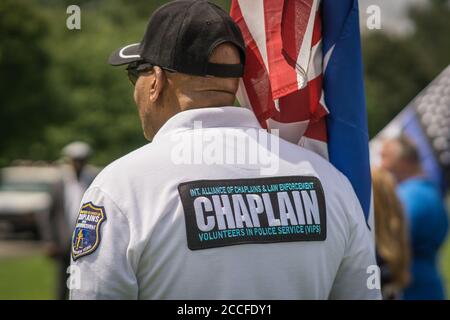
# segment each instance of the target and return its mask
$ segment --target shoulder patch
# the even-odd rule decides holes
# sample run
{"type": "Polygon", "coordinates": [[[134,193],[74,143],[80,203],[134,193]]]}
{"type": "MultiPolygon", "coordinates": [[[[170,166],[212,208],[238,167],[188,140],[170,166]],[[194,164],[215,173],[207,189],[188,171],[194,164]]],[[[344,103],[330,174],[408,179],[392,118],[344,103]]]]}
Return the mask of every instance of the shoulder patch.
{"type": "Polygon", "coordinates": [[[72,257],[74,261],[81,257],[91,254],[96,250],[100,243],[101,238],[100,233],[100,226],[106,219],[106,213],[104,207],[94,205],[91,201],[82,205],[78,217],[72,239],[72,257]]]}
{"type": "Polygon", "coordinates": [[[327,232],[326,227],[326,205],[324,192],[320,180],[312,176],[288,176],[248,179],[210,180],[201,180],[182,183],[178,186],[178,190],[184,210],[188,248],[195,250],[243,244],[303,241],[325,241],[327,232]]]}

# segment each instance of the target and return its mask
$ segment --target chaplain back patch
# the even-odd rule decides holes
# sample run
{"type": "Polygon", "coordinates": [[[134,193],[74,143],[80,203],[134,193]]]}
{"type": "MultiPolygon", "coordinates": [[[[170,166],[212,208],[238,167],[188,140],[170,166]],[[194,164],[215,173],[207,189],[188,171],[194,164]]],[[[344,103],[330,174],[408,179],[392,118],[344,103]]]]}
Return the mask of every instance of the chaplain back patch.
{"type": "Polygon", "coordinates": [[[100,227],[102,222],[106,220],[106,215],[104,207],[95,205],[91,202],[83,204],[80,210],[72,239],[72,258],[74,260],[92,253],[96,250],[100,242],[100,227]]]}
{"type": "Polygon", "coordinates": [[[278,177],[249,179],[213,180],[202,180],[186,182],[179,185],[178,189],[184,210],[188,247],[193,250],[252,243],[290,242],[295,241],[324,241],[326,237],[326,209],[324,193],[320,180],[316,177],[304,176],[278,177]]]}

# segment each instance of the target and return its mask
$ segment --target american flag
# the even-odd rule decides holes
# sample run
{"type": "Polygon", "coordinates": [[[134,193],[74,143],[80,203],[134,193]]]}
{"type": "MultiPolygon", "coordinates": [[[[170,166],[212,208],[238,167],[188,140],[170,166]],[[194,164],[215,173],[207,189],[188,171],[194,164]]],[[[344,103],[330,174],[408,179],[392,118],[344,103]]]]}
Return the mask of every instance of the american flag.
{"type": "Polygon", "coordinates": [[[367,219],[370,211],[371,185],[368,148],[367,121],[363,85],[358,10],[357,0],[232,0],[231,15],[241,29],[246,45],[247,60],[245,70],[238,93],[238,99],[241,105],[251,108],[264,128],[279,130],[280,137],[313,151],[327,159],[348,177],[354,187],[367,219]]]}
{"type": "Polygon", "coordinates": [[[450,191],[450,64],[424,89],[384,128],[371,140],[370,145],[371,157],[372,163],[377,164],[381,162],[380,154],[382,143],[385,138],[393,138],[402,134],[406,135],[415,143],[419,153],[422,166],[426,176],[438,186],[439,186],[443,195],[450,191]]]}

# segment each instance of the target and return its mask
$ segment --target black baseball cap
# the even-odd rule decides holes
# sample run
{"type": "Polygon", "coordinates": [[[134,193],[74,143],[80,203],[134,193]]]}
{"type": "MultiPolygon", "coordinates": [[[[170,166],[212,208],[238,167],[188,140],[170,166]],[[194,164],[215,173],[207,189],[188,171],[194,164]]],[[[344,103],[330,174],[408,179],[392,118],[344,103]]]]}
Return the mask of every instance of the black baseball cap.
{"type": "Polygon", "coordinates": [[[232,19],[229,14],[218,6],[205,0],[177,0],[169,3],[156,10],[150,18],[143,38],[140,43],[129,44],[118,49],[110,55],[108,63],[115,66],[127,64],[138,61],[146,62],[165,69],[198,76],[237,77],[242,77],[245,61],[245,44],[239,28],[232,19]],[[208,61],[211,54],[216,47],[224,43],[231,43],[236,46],[239,51],[241,59],[241,64],[216,64],[208,61]]]}

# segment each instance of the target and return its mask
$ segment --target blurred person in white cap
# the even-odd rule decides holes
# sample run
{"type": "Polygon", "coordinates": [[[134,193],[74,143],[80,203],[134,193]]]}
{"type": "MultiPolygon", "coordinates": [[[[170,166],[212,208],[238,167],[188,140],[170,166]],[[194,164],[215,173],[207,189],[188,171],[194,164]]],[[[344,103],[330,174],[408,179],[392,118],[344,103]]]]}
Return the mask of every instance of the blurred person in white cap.
{"type": "Polygon", "coordinates": [[[86,142],[76,141],[68,144],[62,150],[62,155],[65,162],[61,166],[61,181],[55,186],[54,195],[54,202],[49,216],[51,232],[51,241],[47,251],[48,255],[56,259],[58,267],[57,295],[59,299],[65,299],[69,296],[66,281],[68,276],[67,269],[70,264],[70,254],[71,238],[82,198],[84,193],[88,188],[94,179],[98,172],[94,167],[88,164],[88,160],[92,154],[92,149],[86,142]]]}

